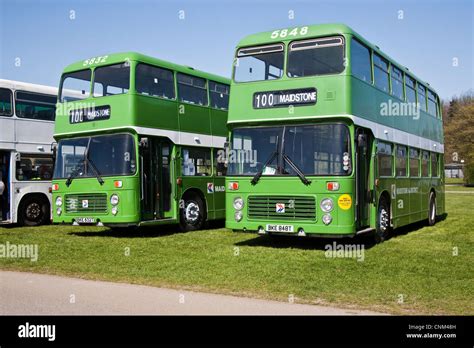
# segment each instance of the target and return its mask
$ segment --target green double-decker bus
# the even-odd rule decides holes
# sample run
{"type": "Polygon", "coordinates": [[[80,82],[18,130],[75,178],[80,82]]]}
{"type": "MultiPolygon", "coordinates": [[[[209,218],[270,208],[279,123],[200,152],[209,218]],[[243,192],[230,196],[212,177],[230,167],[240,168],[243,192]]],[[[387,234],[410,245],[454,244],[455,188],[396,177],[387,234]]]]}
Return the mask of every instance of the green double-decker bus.
{"type": "Polygon", "coordinates": [[[62,74],[59,92],[54,136],[57,143],[55,169],[52,185],[53,197],[53,219],[54,223],[105,225],[119,227],[173,223],[179,223],[183,230],[201,229],[206,220],[225,219],[225,163],[218,161],[218,150],[224,147],[227,131],[226,127],[230,80],[221,77],[133,52],[94,57],[68,66],[62,74]]]}
{"type": "Polygon", "coordinates": [[[385,240],[391,229],[425,219],[434,224],[437,216],[444,213],[443,133],[440,100],[433,88],[345,25],[327,24],[282,29],[248,36],[239,43],[235,55],[228,122],[230,133],[228,154],[226,227],[236,230],[256,231],[260,234],[284,234],[307,236],[343,237],[372,232],[378,242],[385,240]]]}

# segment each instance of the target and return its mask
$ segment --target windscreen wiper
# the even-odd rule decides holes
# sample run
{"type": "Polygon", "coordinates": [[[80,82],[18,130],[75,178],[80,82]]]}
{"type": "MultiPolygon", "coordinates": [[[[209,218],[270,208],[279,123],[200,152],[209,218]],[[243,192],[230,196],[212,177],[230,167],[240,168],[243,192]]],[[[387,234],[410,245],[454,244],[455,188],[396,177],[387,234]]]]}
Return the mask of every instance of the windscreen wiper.
{"type": "Polygon", "coordinates": [[[85,160],[82,160],[73,170],[69,176],[68,177],[65,184],[68,188],[71,184],[73,179],[77,177],[80,173],[80,170],[83,168],[85,160]]]}
{"type": "Polygon", "coordinates": [[[251,181],[252,186],[257,184],[265,169],[276,157],[278,155],[278,151],[274,151],[262,167],[260,171],[258,171],[251,181]]]}
{"type": "Polygon", "coordinates": [[[287,162],[292,169],[293,169],[304,184],[307,185],[311,184],[311,181],[307,179],[303,173],[293,161],[285,154],[282,155],[282,156],[285,162],[287,162]]]}
{"type": "Polygon", "coordinates": [[[86,155],[85,159],[90,166],[100,185],[103,185],[104,183],[104,181],[101,176],[100,173],[95,165],[90,158],[86,155]]]}

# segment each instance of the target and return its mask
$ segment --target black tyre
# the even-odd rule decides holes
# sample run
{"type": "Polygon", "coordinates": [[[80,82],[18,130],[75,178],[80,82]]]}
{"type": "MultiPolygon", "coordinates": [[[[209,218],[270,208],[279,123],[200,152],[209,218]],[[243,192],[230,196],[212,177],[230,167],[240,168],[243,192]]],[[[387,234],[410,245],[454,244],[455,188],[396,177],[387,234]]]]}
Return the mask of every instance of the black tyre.
{"type": "Polygon", "coordinates": [[[49,223],[50,216],[49,201],[45,197],[32,195],[33,196],[28,196],[21,202],[18,213],[18,221],[19,225],[24,226],[37,226],[49,223]]]}
{"type": "Polygon", "coordinates": [[[428,224],[429,226],[433,226],[436,222],[436,198],[434,192],[431,192],[430,195],[429,203],[428,224]]]}
{"type": "Polygon", "coordinates": [[[183,198],[182,208],[180,210],[180,229],[183,231],[192,231],[201,229],[204,225],[206,220],[206,214],[205,207],[204,203],[200,197],[196,195],[191,195],[183,198]]]}
{"type": "Polygon", "coordinates": [[[385,198],[381,198],[379,202],[377,216],[377,224],[375,233],[374,238],[376,243],[381,243],[389,237],[390,231],[390,210],[388,202],[385,198]]]}

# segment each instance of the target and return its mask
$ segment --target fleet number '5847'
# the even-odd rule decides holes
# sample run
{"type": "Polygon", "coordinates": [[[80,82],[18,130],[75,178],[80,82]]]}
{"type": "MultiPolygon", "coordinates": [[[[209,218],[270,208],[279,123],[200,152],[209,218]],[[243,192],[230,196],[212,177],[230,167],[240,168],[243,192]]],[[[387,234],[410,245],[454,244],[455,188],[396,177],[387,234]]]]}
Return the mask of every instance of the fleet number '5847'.
{"type": "Polygon", "coordinates": [[[288,36],[306,35],[308,32],[308,28],[309,27],[305,26],[304,27],[296,28],[290,29],[292,28],[286,29],[276,30],[272,32],[271,37],[272,39],[279,38],[284,38],[288,36]]]}

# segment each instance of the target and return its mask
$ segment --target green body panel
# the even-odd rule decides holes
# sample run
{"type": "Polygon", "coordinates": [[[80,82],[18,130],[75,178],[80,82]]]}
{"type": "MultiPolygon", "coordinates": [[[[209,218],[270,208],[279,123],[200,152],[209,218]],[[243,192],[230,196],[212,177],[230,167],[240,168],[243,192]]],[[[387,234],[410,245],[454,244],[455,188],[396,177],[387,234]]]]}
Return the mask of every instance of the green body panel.
{"type": "MultiPolygon", "coordinates": [[[[64,73],[90,68],[94,71],[98,67],[121,63],[128,61],[130,65],[130,88],[128,93],[101,97],[90,97],[86,99],[58,104],[56,117],[54,137],[56,141],[67,138],[116,133],[130,133],[134,136],[137,160],[140,155],[138,143],[144,136],[170,145],[170,174],[171,202],[170,209],[162,212],[162,216],[150,220],[144,218],[140,193],[141,187],[140,160],[137,164],[137,173],[133,176],[104,177],[105,184],[101,187],[96,178],[75,178],[70,186],[66,187],[66,179],[53,179],[53,185],[59,185],[59,190],[53,192],[53,223],[72,223],[77,217],[91,217],[107,225],[129,225],[175,223],[179,221],[179,203],[183,194],[189,190],[195,191],[205,199],[208,219],[224,219],[224,192],[207,193],[207,183],[224,186],[224,178],[213,175],[206,177],[183,177],[181,186],[176,185],[177,179],[181,177],[181,150],[183,145],[174,142],[184,134],[188,134],[192,137],[201,135],[224,138],[227,134],[227,111],[215,109],[209,106],[199,106],[173,100],[138,94],[135,89],[135,69],[138,63],[144,63],[174,71],[176,92],[176,73],[184,73],[220,83],[231,84],[229,79],[133,52],[108,55],[97,64],[91,64],[89,59],[72,64],[64,69],[64,73]],[[93,193],[107,193],[108,212],[93,215],[84,213],[67,213],[64,208],[61,215],[57,215],[55,203],[57,197],[73,194],[90,194],[93,193]],[[70,110],[101,106],[110,105],[111,113],[110,118],[97,121],[71,124],[69,118],[70,110]],[[115,193],[120,197],[117,216],[111,214],[110,196],[115,193]],[[115,180],[123,181],[123,188],[113,187],[115,180]]],[[[202,146],[211,151],[210,147],[197,143],[193,146],[202,146]]]]}
{"type": "MultiPolygon", "coordinates": [[[[355,169],[350,177],[328,177],[306,176],[313,182],[306,187],[297,177],[274,177],[262,176],[256,185],[250,185],[252,177],[226,176],[226,187],[235,182],[240,183],[237,191],[226,191],[226,227],[238,230],[256,231],[267,224],[293,224],[295,234],[301,227],[306,234],[352,236],[358,231],[376,228],[379,199],[383,195],[389,198],[391,209],[391,223],[394,228],[428,218],[429,194],[431,190],[436,192],[437,215],[445,213],[444,202],[444,174],[441,155],[439,166],[440,176],[431,178],[379,178],[377,171],[376,144],[379,139],[387,140],[379,130],[375,133],[366,125],[371,141],[367,155],[367,165],[362,172],[367,182],[366,212],[357,221],[356,212],[356,188],[358,180],[354,172],[360,164],[356,160],[356,140],[355,133],[361,123],[389,127],[443,145],[442,119],[420,110],[419,120],[411,117],[391,117],[383,115],[380,107],[382,103],[399,102],[396,98],[376,88],[372,83],[362,81],[351,75],[351,38],[356,39],[434,92],[430,85],[417,77],[347,26],[339,24],[325,24],[287,28],[286,34],[295,31],[295,35],[280,36],[283,29],[250,35],[239,42],[236,51],[240,48],[282,43],[285,49],[284,76],[274,80],[236,83],[232,80],[228,120],[230,135],[234,128],[271,125],[345,122],[350,127],[351,139],[351,154],[355,169]],[[286,76],[288,45],[295,40],[332,36],[343,36],[345,44],[346,69],[340,74],[293,78],[286,76]],[[248,218],[248,197],[253,195],[272,196],[287,196],[298,195],[316,197],[316,220],[311,222],[268,218],[260,220],[248,218]],[[253,97],[256,92],[262,92],[308,88],[315,87],[317,91],[317,101],[315,105],[253,109],[253,97]],[[334,198],[334,208],[331,214],[334,220],[327,226],[320,221],[323,213],[318,204],[325,197],[334,198]],[[238,223],[234,217],[233,200],[237,197],[244,198],[243,219],[238,223]],[[341,194],[349,194],[353,200],[350,210],[341,210],[337,201],[341,194]],[[337,181],[341,186],[338,192],[326,191],[326,181],[337,181]],[[406,188],[409,193],[396,195],[396,188],[406,188]],[[397,204],[403,199],[403,208],[397,204]],[[410,193],[410,189],[417,192],[410,193]]],[[[430,150],[440,153],[444,151],[438,147],[430,150]]]]}
{"type": "Polygon", "coordinates": [[[66,213],[64,208],[62,214],[58,215],[55,208],[53,211],[53,221],[56,223],[72,223],[74,218],[81,217],[92,217],[105,224],[137,224],[140,220],[140,212],[139,208],[140,204],[139,189],[140,185],[138,176],[128,177],[118,176],[120,177],[110,177],[104,178],[105,183],[101,186],[96,178],[87,178],[75,179],[68,188],[63,180],[54,180],[59,186],[59,190],[54,192],[53,197],[53,203],[59,195],[64,198],[63,206],[66,206],[64,195],[83,194],[98,194],[103,193],[107,194],[107,212],[92,215],[81,213],[66,213]],[[111,213],[110,195],[117,194],[120,198],[117,215],[113,216],[111,213]],[[114,188],[114,180],[119,180],[123,181],[123,188],[114,188]]]}
{"type": "MultiPolygon", "coordinates": [[[[312,178],[313,181],[310,186],[306,186],[297,178],[292,177],[284,178],[266,178],[262,177],[257,185],[253,186],[250,184],[251,178],[236,177],[234,178],[227,178],[228,181],[239,182],[239,191],[228,191],[226,197],[226,205],[227,209],[226,218],[226,227],[230,229],[256,231],[261,227],[265,228],[265,224],[288,224],[293,225],[296,233],[300,227],[307,233],[327,235],[341,235],[339,234],[351,235],[356,232],[356,226],[354,217],[355,211],[354,198],[353,194],[354,190],[354,178],[350,177],[334,180],[334,177],[324,177],[312,178]],[[316,204],[316,218],[310,221],[302,220],[260,219],[252,219],[248,217],[248,204],[245,204],[243,211],[243,220],[237,223],[234,218],[233,200],[238,197],[244,198],[244,202],[248,202],[248,195],[257,196],[301,196],[314,197],[316,204]],[[320,217],[324,214],[319,207],[319,204],[323,198],[333,198],[335,205],[332,215],[334,221],[328,226],[324,225],[320,217]],[[337,209],[337,204],[338,198],[343,194],[350,194],[353,202],[348,210],[337,209]],[[338,181],[340,184],[340,189],[336,192],[331,192],[326,189],[326,181],[338,181]]],[[[284,199],[280,199],[279,202],[289,204],[284,199]]]]}

